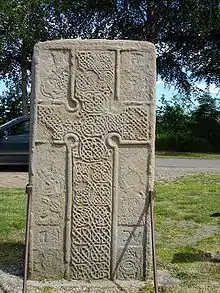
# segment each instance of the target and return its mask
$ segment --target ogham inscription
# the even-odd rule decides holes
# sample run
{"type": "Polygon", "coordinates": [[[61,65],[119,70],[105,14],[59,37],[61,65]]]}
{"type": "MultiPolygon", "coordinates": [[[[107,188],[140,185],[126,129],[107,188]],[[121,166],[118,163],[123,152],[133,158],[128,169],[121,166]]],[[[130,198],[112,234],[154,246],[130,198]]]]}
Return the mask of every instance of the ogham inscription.
{"type": "Polygon", "coordinates": [[[155,102],[154,90],[155,84],[155,55],[153,45],[145,42],[119,41],[73,41],[68,40],[41,43],[35,48],[34,67],[35,84],[33,104],[34,113],[32,153],[30,178],[33,185],[33,204],[31,232],[30,263],[31,278],[47,277],[51,278],[64,277],[68,279],[85,280],[116,279],[142,279],[146,278],[147,260],[147,235],[149,231],[147,216],[147,191],[153,187],[153,169],[155,102]]]}

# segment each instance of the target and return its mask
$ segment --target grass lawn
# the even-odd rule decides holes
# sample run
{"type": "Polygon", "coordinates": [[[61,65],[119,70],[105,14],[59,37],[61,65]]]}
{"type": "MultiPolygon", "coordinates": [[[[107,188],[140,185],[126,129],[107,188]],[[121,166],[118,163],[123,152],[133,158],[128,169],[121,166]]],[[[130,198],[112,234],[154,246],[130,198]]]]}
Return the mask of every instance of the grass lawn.
{"type": "Polygon", "coordinates": [[[26,196],[24,193],[23,189],[16,189],[0,188],[0,266],[6,264],[15,263],[23,257],[24,249],[25,230],[26,216],[26,196]]]}
{"type": "Polygon", "coordinates": [[[213,218],[209,215],[220,210],[220,175],[199,175],[177,180],[171,183],[160,183],[156,184],[157,197],[156,198],[156,214],[157,250],[157,258],[158,268],[168,270],[172,276],[180,280],[180,282],[162,292],[197,293],[206,292],[215,293],[220,292],[220,264],[216,258],[217,251],[220,251],[219,218],[213,218]]]}
{"type": "MultiPolygon", "coordinates": [[[[220,238],[218,228],[219,222],[219,218],[211,218],[210,214],[220,210],[220,175],[196,175],[198,176],[188,177],[168,183],[156,183],[156,190],[157,191],[156,204],[157,259],[157,263],[158,269],[168,270],[173,277],[180,281],[169,287],[164,287],[162,292],[171,293],[215,293],[220,292],[219,288],[220,276],[220,265],[216,259],[216,252],[220,250],[220,238]]],[[[25,221],[26,197],[23,193],[23,190],[15,189],[6,189],[0,188],[0,264],[6,264],[15,262],[21,258],[23,254],[25,229],[25,221]]],[[[146,289],[145,293],[154,291],[146,289]]]]}
{"type": "Polygon", "coordinates": [[[220,154],[204,153],[197,153],[185,152],[181,152],[163,151],[157,151],[156,154],[156,158],[176,158],[199,159],[205,159],[216,160],[220,160],[220,154]]]}

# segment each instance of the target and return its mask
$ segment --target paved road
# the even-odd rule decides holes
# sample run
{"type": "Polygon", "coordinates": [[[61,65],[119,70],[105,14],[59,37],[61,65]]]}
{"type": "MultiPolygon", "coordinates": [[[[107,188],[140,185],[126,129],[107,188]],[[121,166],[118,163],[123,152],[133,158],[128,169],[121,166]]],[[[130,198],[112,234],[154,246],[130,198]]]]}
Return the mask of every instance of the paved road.
{"type": "MultiPolygon", "coordinates": [[[[168,159],[162,158],[160,159],[156,159],[156,163],[155,178],[156,181],[164,181],[170,180],[187,175],[198,173],[220,173],[220,160],[191,159],[168,159]]],[[[28,177],[27,170],[17,168],[16,170],[12,170],[9,168],[6,170],[0,167],[0,187],[15,187],[24,188],[28,182],[28,177]]]]}
{"type": "Polygon", "coordinates": [[[190,168],[203,169],[207,169],[211,168],[212,169],[218,169],[220,173],[220,160],[216,160],[200,159],[187,159],[163,158],[159,158],[161,159],[156,159],[156,167],[160,167],[177,168],[190,168]]]}
{"type": "Polygon", "coordinates": [[[196,159],[188,159],[162,158],[160,159],[156,159],[156,164],[155,177],[156,181],[164,181],[170,180],[187,175],[192,175],[196,173],[220,173],[220,160],[216,160],[196,159]]]}

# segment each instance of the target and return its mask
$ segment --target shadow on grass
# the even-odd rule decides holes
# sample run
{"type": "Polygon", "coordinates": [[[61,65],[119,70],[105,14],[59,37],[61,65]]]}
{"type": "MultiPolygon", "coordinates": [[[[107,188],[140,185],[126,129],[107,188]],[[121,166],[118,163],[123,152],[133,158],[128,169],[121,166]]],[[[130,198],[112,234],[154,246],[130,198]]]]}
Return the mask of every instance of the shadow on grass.
{"type": "Polygon", "coordinates": [[[12,243],[2,242],[4,243],[0,243],[0,269],[5,272],[14,275],[19,276],[23,276],[24,266],[25,245],[22,243],[16,242],[18,243],[12,243]]]}
{"type": "Polygon", "coordinates": [[[202,262],[211,262],[216,263],[220,262],[219,255],[219,253],[214,254],[212,253],[200,251],[199,251],[195,253],[178,253],[173,255],[172,263],[183,263],[202,262]]]}

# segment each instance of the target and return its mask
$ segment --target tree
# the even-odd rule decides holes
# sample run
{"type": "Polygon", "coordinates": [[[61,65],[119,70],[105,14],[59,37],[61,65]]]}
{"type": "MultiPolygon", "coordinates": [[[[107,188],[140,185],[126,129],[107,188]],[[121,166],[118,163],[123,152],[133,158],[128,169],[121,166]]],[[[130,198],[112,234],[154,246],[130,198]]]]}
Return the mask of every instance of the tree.
{"type": "Polygon", "coordinates": [[[66,27],[75,27],[77,9],[84,12],[83,19],[79,25],[79,35],[84,38],[97,38],[145,40],[153,42],[156,46],[158,55],[157,62],[158,68],[158,72],[164,81],[168,84],[173,84],[180,92],[189,93],[193,90],[195,82],[203,80],[208,84],[213,83],[220,85],[220,60],[219,56],[220,38],[220,11],[219,0],[155,0],[89,0],[80,2],[76,5],[75,1],[64,1],[64,6],[60,8],[66,20],[66,27]]]}
{"type": "Polygon", "coordinates": [[[187,147],[189,147],[189,145],[184,146],[186,142],[190,140],[191,132],[189,127],[190,121],[190,114],[186,112],[183,106],[179,102],[175,95],[171,101],[167,101],[164,95],[163,95],[160,101],[160,106],[157,107],[156,116],[157,123],[156,126],[156,146],[157,150],[176,151],[187,151],[187,147]]]}
{"type": "Polygon", "coordinates": [[[21,84],[17,83],[16,82],[16,86],[11,84],[9,85],[9,89],[1,94],[0,97],[0,125],[12,119],[21,115],[22,113],[21,91],[21,84]]]}
{"type": "Polygon", "coordinates": [[[12,81],[16,82],[20,80],[21,84],[22,110],[24,115],[27,115],[28,111],[28,86],[30,86],[31,63],[33,48],[34,44],[38,41],[50,38],[50,32],[48,28],[48,21],[45,16],[49,15],[47,11],[41,3],[41,1],[29,0],[11,0],[7,1],[1,1],[0,7],[1,27],[2,36],[0,44],[0,68],[1,78],[5,81],[7,86],[12,81]]]}
{"type": "Polygon", "coordinates": [[[173,97],[172,101],[166,101],[165,97],[161,98],[160,105],[157,109],[156,146],[158,150],[183,151],[196,152],[220,152],[220,108],[217,100],[212,97],[209,92],[206,92],[198,98],[199,104],[189,110],[189,109],[183,107],[180,102],[176,97],[173,97]]]}
{"type": "Polygon", "coordinates": [[[73,38],[79,37],[87,38],[129,39],[150,41],[155,44],[158,56],[157,61],[158,73],[167,85],[174,85],[181,92],[189,95],[194,89],[195,82],[203,80],[208,84],[213,83],[219,86],[220,82],[220,60],[219,56],[220,38],[219,31],[220,15],[219,0],[100,0],[25,0],[9,0],[0,2],[0,10],[2,38],[0,46],[1,59],[0,60],[1,78],[11,78],[17,75],[22,81],[22,90],[23,112],[27,112],[27,88],[30,78],[31,59],[33,47],[36,42],[48,39],[73,38]]]}
{"type": "Polygon", "coordinates": [[[188,115],[183,107],[177,101],[175,96],[173,97],[173,101],[168,102],[163,94],[162,97],[160,101],[161,105],[157,107],[157,132],[158,136],[163,135],[176,135],[174,136],[182,135],[186,135],[189,131],[189,129],[188,124],[190,120],[190,115],[188,115]]]}
{"type": "Polygon", "coordinates": [[[220,151],[220,144],[219,146],[220,138],[220,110],[218,106],[217,101],[216,99],[212,98],[208,92],[206,92],[197,100],[199,100],[199,104],[197,108],[192,112],[191,119],[191,125],[192,133],[193,135],[203,139],[205,138],[210,143],[211,147],[211,151],[215,152],[220,151]]]}

